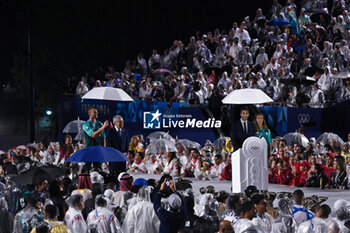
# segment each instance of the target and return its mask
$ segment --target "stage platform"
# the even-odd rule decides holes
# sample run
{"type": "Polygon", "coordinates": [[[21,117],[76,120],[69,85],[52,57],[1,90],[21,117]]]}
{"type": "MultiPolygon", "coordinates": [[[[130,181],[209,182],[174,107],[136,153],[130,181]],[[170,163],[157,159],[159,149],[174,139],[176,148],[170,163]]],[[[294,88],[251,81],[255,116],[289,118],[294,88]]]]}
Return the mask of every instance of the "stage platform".
{"type": "MultiPolygon", "coordinates": [[[[329,205],[333,211],[334,202],[339,199],[344,199],[350,202],[350,190],[336,190],[324,189],[312,188],[288,187],[284,185],[269,184],[269,191],[278,193],[279,192],[292,192],[297,189],[302,189],[304,192],[306,197],[314,195],[323,196],[329,197],[325,204],[329,205]]],[[[195,178],[184,178],[192,181],[192,186],[196,196],[199,194],[199,189],[206,186],[210,185],[214,186],[216,191],[223,190],[227,191],[227,192],[231,193],[231,181],[207,181],[199,180],[195,178]]],[[[161,175],[148,174],[136,173],[130,173],[134,176],[134,180],[138,178],[150,179],[152,178],[158,180],[160,179],[161,175]]],[[[275,206],[278,203],[274,203],[275,206]]],[[[176,177],[173,178],[176,179],[176,177]]]]}

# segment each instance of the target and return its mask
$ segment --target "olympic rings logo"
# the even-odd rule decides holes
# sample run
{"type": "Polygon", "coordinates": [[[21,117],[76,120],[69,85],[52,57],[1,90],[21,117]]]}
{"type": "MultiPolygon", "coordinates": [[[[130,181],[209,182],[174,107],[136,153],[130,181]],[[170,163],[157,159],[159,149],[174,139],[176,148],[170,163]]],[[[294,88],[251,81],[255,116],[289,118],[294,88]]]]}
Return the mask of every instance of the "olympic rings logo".
{"type": "Polygon", "coordinates": [[[309,123],[310,121],[310,115],[308,114],[299,114],[298,116],[298,120],[301,126],[302,125],[306,123],[309,123]]]}
{"type": "Polygon", "coordinates": [[[252,146],[251,145],[250,150],[255,151],[259,150],[260,148],[257,146],[252,146]]]}

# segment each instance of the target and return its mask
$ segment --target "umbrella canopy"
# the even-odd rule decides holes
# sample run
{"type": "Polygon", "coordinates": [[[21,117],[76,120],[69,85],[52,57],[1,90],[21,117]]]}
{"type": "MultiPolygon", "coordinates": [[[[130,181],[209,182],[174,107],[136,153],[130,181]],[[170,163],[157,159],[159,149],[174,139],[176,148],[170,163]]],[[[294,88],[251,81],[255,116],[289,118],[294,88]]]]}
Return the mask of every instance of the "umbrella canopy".
{"type": "Polygon", "coordinates": [[[261,90],[259,89],[239,89],[233,91],[221,101],[225,104],[259,104],[273,102],[273,100],[266,94],[261,90]]]}
{"type": "Polygon", "coordinates": [[[296,132],[294,133],[288,133],[282,137],[284,138],[282,139],[286,140],[287,145],[291,145],[296,144],[302,145],[304,148],[308,144],[309,140],[302,134],[296,132]]]}
{"type": "Polygon", "coordinates": [[[231,137],[221,137],[217,138],[214,142],[214,146],[215,150],[220,150],[225,146],[226,140],[230,138],[231,137]]]}
{"type": "Polygon", "coordinates": [[[49,181],[49,182],[53,181],[56,177],[63,176],[65,175],[65,171],[62,169],[52,165],[52,166],[33,167],[28,170],[21,173],[14,179],[14,182],[21,185],[32,184],[37,184],[40,180],[45,179],[49,181]]]}
{"type": "Polygon", "coordinates": [[[83,96],[82,99],[94,99],[103,100],[122,101],[133,101],[132,97],[129,96],[124,90],[119,88],[105,87],[95,87],[83,96]]]}
{"type": "Polygon", "coordinates": [[[170,74],[173,72],[166,68],[159,68],[155,70],[151,73],[156,74],[170,74]]]}
{"type": "Polygon", "coordinates": [[[288,25],[290,23],[287,19],[283,19],[277,18],[275,19],[269,20],[268,23],[269,26],[281,26],[288,25]]]}
{"type": "Polygon", "coordinates": [[[0,151],[0,155],[2,155],[6,154],[5,151],[1,150],[0,151]]]}
{"type": "Polygon", "coordinates": [[[171,135],[166,132],[161,131],[157,131],[155,132],[154,132],[148,135],[147,137],[150,141],[151,142],[152,142],[158,139],[166,139],[170,141],[175,142],[175,140],[171,135]]]}
{"type": "Polygon", "coordinates": [[[331,19],[331,15],[328,14],[322,11],[321,12],[317,12],[311,15],[310,18],[312,22],[315,22],[319,24],[321,19],[321,14],[324,19],[327,25],[329,23],[331,19]]]}
{"type": "Polygon", "coordinates": [[[297,84],[301,84],[310,85],[314,84],[317,81],[312,77],[311,77],[304,75],[300,75],[292,79],[290,79],[291,83],[297,84]]]}
{"type": "Polygon", "coordinates": [[[175,147],[175,142],[165,139],[157,139],[149,144],[146,150],[146,153],[149,154],[163,154],[167,152],[176,152],[177,150],[176,145],[175,147]]]}
{"type": "Polygon", "coordinates": [[[83,149],[79,150],[71,155],[67,160],[67,162],[124,162],[128,161],[127,157],[122,153],[116,149],[110,147],[96,146],[90,146],[92,147],[87,147],[83,149]]]}
{"type": "Polygon", "coordinates": [[[64,133],[80,133],[82,130],[82,125],[86,122],[84,121],[83,121],[79,119],[77,120],[71,121],[64,127],[63,132],[64,133]]]}
{"type": "Polygon", "coordinates": [[[200,149],[201,145],[199,143],[186,139],[181,139],[176,143],[180,143],[184,146],[188,148],[195,148],[200,149]]]}
{"type": "Polygon", "coordinates": [[[326,144],[330,144],[333,140],[337,141],[341,144],[345,143],[344,142],[341,137],[336,134],[328,132],[326,132],[322,134],[317,138],[317,140],[315,141],[323,143],[324,145],[326,144]]]}

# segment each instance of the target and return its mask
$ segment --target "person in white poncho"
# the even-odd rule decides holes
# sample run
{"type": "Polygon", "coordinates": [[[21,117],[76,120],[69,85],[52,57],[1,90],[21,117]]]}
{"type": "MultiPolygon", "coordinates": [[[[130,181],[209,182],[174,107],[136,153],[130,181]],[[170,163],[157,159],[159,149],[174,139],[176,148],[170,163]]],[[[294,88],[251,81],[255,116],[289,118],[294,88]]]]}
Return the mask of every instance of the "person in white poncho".
{"type": "Polygon", "coordinates": [[[317,210],[314,218],[311,219],[302,223],[298,228],[298,229],[297,233],[307,233],[311,232],[316,233],[324,233],[328,232],[327,229],[327,225],[325,220],[327,219],[331,212],[331,208],[328,205],[324,204],[317,209],[317,210]]]}
{"type": "Polygon", "coordinates": [[[144,186],[139,189],[137,197],[137,204],[133,206],[129,209],[125,218],[123,224],[122,228],[124,233],[142,233],[155,232],[153,233],[159,232],[160,223],[156,214],[154,210],[152,202],[150,201],[150,197],[151,187],[147,186],[144,186]]]}
{"type": "Polygon", "coordinates": [[[90,212],[87,218],[87,222],[89,230],[89,231],[99,233],[120,233],[122,232],[120,224],[118,220],[114,214],[107,206],[108,201],[106,196],[102,194],[100,194],[96,196],[95,203],[96,209],[90,212]]]}
{"type": "Polygon", "coordinates": [[[84,208],[84,204],[83,197],[81,194],[76,194],[74,195],[73,195],[66,201],[69,206],[69,208],[65,215],[64,223],[69,229],[71,233],[87,233],[87,225],[85,221],[81,212],[84,208]]]}

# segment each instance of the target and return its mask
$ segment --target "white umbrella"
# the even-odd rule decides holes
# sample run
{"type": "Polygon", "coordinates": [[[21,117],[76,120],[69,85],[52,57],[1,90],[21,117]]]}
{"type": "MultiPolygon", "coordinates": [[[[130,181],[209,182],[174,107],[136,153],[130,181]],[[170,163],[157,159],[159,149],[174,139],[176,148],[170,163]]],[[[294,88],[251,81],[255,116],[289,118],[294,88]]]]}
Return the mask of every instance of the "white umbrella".
{"type": "Polygon", "coordinates": [[[150,141],[151,142],[152,142],[158,139],[166,139],[170,141],[175,142],[175,140],[171,135],[166,132],[161,131],[157,131],[155,132],[154,132],[148,135],[147,137],[150,141]]]}
{"type": "Polygon", "coordinates": [[[301,146],[306,147],[309,142],[309,140],[302,134],[295,132],[293,133],[288,133],[282,137],[284,138],[282,139],[286,140],[287,145],[291,145],[296,144],[303,145],[301,146]]]}
{"type": "Polygon", "coordinates": [[[225,104],[260,104],[272,102],[274,101],[266,94],[261,90],[259,89],[252,89],[248,88],[250,89],[240,89],[232,91],[229,95],[225,97],[222,101],[225,104]]]}
{"type": "Polygon", "coordinates": [[[199,143],[186,139],[181,139],[176,142],[180,144],[181,144],[186,147],[189,148],[195,148],[200,149],[201,145],[199,143]]]}
{"type": "Polygon", "coordinates": [[[119,88],[105,87],[95,87],[83,96],[82,99],[96,99],[103,100],[122,101],[133,101],[132,97],[129,96],[124,90],[119,88]]]}
{"type": "Polygon", "coordinates": [[[336,134],[330,132],[326,132],[322,134],[317,138],[317,142],[322,142],[323,144],[327,144],[331,143],[332,139],[333,140],[337,141],[342,145],[344,142],[340,136],[336,134]]]}
{"type": "Polygon", "coordinates": [[[71,121],[64,127],[63,132],[64,133],[81,133],[82,129],[82,125],[86,122],[84,121],[83,121],[78,118],[78,120],[71,121]]]}

